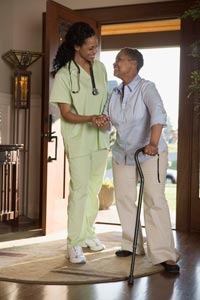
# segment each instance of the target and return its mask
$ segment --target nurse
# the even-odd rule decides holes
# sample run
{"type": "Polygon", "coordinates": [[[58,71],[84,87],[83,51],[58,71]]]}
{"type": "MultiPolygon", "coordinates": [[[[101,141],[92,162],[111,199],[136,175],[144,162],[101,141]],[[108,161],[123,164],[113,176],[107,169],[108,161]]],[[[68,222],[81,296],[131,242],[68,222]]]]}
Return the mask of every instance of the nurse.
{"type": "Polygon", "coordinates": [[[67,256],[71,263],[85,263],[86,259],[83,253],[83,247],[87,247],[94,251],[101,251],[106,247],[96,237],[94,225],[98,210],[99,205],[98,200],[98,196],[102,183],[107,160],[109,145],[109,117],[102,114],[108,96],[107,83],[107,77],[105,66],[99,61],[95,59],[98,46],[98,40],[94,30],[89,24],[82,22],[76,22],[68,30],[65,39],[58,49],[57,53],[53,62],[53,70],[54,80],[50,98],[50,102],[58,105],[61,116],[61,131],[67,157],[69,164],[70,182],[68,202],[68,225],[67,248],[67,256]]]}

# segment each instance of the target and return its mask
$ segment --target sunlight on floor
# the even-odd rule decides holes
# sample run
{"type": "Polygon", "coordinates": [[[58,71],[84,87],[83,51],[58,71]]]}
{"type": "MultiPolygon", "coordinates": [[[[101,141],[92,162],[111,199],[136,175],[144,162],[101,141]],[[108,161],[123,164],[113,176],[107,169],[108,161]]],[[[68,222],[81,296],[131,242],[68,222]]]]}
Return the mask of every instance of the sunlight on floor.
{"type": "MultiPolygon", "coordinates": [[[[42,243],[46,242],[59,240],[67,238],[66,237],[66,233],[65,231],[61,231],[63,232],[54,233],[44,236],[40,236],[22,239],[13,240],[0,243],[0,249],[4,249],[6,248],[20,246],[24,245],[28,245],[38,243],[42,243]]],[[[113,225],[100,224],[96,224],[95,226],[96,228],[96,232],[97,234],[106,232],[111,231],[117,231],[121,232],[121,226],[113,225]]]]}

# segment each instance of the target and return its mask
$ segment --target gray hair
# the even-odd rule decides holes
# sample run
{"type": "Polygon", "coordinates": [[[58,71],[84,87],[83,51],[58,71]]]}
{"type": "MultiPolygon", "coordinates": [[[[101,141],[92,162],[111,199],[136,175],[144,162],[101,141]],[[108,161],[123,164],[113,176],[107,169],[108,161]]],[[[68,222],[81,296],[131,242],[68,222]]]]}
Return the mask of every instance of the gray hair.
{"type": "Polygon", "coordinates": [[[138,73],[139,71],[142,67],[144,65],[144,61],[142,53],[140,52],[136,49],[131,48],[127,47],[120,49],[120,52],[122,52],[131,58],[131,59],[136,61],[137,63],[137,67],[138,73]]]}

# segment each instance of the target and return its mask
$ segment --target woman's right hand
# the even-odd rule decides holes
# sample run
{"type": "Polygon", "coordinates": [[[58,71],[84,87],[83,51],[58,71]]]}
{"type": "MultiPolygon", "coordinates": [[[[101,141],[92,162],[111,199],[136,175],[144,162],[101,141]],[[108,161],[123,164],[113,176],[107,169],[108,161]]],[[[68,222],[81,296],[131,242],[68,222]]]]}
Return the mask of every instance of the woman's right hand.
{"type": "Polygon", "coordinates": [[[104,127],[104,126],[109,124],[110,120],[109,116],[105,115],[101,114],[103,115],[98,115],[96,118],[95,123],[98,128],[104,127]]]}
{"type": "Polygon", "coordinates": [[[94,127],[99,129],[105,131],[110,129],[110,120],[109,116],[105,115],[101,114],[103,115],[93,115],[92,118],[92,124],[94,127]]]}

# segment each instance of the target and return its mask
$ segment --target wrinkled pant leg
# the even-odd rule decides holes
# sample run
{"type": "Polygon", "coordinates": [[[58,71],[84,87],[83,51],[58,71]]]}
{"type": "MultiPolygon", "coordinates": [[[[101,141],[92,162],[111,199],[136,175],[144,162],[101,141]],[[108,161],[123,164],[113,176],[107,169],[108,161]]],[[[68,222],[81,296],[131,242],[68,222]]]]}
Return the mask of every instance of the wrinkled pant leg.
{"type": "Polygon", "coordinates": [[[158,181],[158,175],[157,156],[153,157],[140,165],[142,169],[144,177],[144,195],[143,199],[144,215],[145,224],[147,239],[147,248],[148,254],[153,264],[157,264],[164,261],[169,260],[177,261],[177,256],[174,244],[174,241],[171,227],[171,223],[168,205],[167,201],[165,197],[165,186],[166,174],[168,163],[168,152],[164,152],[160,154],[159,163],[159,168],[160,184],[158,181]]]}
{"type": "MultiPolygon", "coordinates": [[[[137,200],[137,184],[136,165],[125,165],[125,163],[117,164],[113,158],[113,174],[116,204],[119,217],[122,228],[122,237],[121,248],[124,250],[133,251],[133,241],[135,229],[135,225],[137,210],[136,202],[137,200]]],[[[141,226],[139,226],[138,240],[136,253],[141,254],[144,252],[143,245],[143,240],[141,226]]]]}

